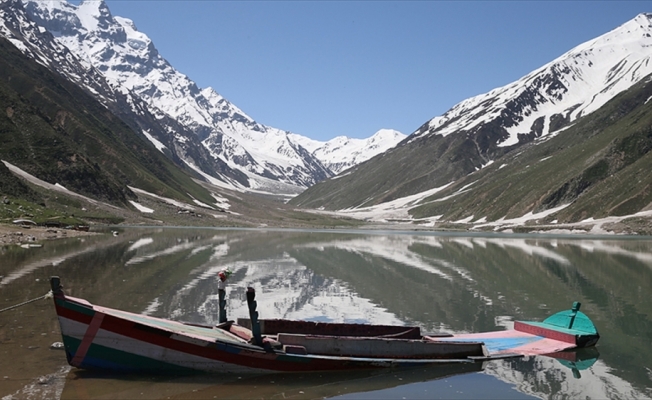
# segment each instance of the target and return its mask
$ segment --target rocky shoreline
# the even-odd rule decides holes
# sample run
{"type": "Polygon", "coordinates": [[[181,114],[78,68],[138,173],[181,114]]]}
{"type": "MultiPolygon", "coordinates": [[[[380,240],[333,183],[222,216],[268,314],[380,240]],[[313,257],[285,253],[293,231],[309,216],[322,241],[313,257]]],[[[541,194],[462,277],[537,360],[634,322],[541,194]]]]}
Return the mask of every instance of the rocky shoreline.
{"type": "Polygon", "coordinates": [[[28,245],[30,244],[37,245],[42,242],[48,240],[82,236],[96,235],[101,233],[94,232],[82,231],[58,228],[50,228],[35,226],[20,226],[0,224],[0,246],[7,245],[28,245]]]}

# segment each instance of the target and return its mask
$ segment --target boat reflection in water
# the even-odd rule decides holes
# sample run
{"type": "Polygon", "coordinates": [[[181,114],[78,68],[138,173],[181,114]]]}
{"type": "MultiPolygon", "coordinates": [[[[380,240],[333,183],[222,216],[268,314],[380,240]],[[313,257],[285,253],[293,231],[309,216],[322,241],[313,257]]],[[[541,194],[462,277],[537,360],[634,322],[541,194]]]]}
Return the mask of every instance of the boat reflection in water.
{"type": "Polygon", "coordinates": [[[481,372],[483,363],[471,363],[422,367],[403,369],[363,370],[320,373],[288,373],[261,375],[213,374],[174,377],[168,376],[109,374],[73,369],[66,378],[65,386],[61,396],[62,399],[86,399],[109,398],[113,399],[156,398],[228,399],[275,398],[322,398],[389,389],[420,382],[428,382],[458,375],[481,372]]]}
{"type": "MultiPolygon", "coordinates": [[[[263,375],[210,374],[176,376],[168,375],[156,375],[120,374],[72,369],[66,376],[61,399],[154,399],[158,398],[175,399],[210,399],[327,398],[336,397],[351,398],[398,397],[415,398],[497,398],[501,397],[522,398],[510,386],[493,383],[491,392],[482,392],[482,388],[474,387],[474,375],[483,371],[486,366],[497,362],[492,361],[487,363],[473,363],[438,365],[422,367],[394,369],[341,371],[322,373],[286,373],[263,375]],[[465,380],[464,375],[471,375],[465,380]]],[[[580,371],[588,368],[600,357],[595,347],[566,352],[562,356],[567,359],[555,358],[574,372],[577,378],[580,371]]]]}
{"type": "Polygon", "coordinates": [[[594,347],[588,347],[570,351],[560,352],[547,355],[549,357],[555,358],[561,364],[571,370],[574,378],[581,379],[581,371],[589,369],[595,364],[599,357],[599,351],[594,347]]]}

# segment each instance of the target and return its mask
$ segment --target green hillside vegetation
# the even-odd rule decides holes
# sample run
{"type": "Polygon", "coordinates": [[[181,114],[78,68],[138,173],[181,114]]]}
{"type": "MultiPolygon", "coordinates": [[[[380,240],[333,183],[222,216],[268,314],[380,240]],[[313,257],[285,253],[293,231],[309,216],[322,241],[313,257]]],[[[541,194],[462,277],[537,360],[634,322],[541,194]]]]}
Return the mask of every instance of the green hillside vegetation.
{"type": "Polygon", "coordinates": [[[80,225],[86,225],[90,223],[115,224],[123,222],[124,218],[108,212],[104,210],[96,209],[89,210],[81,202],[62,196],[57,196],[52,198],[48,198],[47,203],[36,203],[23,199],[3,196],[0,208],[0,222],[6,223],[10,223],[15,220],[26,219],[43,226],[64,227],[72,227],[80,225]]]}
{"type": "Polygon", "coordinates": [[[453,221],[473,216],[475,220],[485,217],[490,221],[519,217],[531,211],[538,212],[564,205],[570,205],[539,223],[550,222],[554,219],[561,223],[577,222],[590,217],[622,216],[633,214],[646,208],[652,201],[652,176],[649,172],[652,167],[652,158],[649,153],[652,148],[652,105],[646,102],[652,95],[651,79],[646,79],[628,91],[614,98],[599,110],[578,121],[574,126],[541,143],[533,143],[501,158],[491,165],[462,179],[424,202],[421,206],[410,211],[415,218],[442,215],[444,220],[453,221]]]}
{"type": "MultiPolygon", "coordinates": [[[[208,191],[179,169],[148,142],[77,86],[26,57],[5,39],[0,39],[0,124],[0,158],[49,183],[58,183],[72,191],[119,206],[129,206],[128,200],[136,200],[136,195],[126,186],[134,186],[155,194],[191,202],[190,195],[206,203],[213,201],[208,191]]],[[[5,195],[24,197],[24,191],[14,184],[10,186],[2,184],[2,190],[5,195]]]]}

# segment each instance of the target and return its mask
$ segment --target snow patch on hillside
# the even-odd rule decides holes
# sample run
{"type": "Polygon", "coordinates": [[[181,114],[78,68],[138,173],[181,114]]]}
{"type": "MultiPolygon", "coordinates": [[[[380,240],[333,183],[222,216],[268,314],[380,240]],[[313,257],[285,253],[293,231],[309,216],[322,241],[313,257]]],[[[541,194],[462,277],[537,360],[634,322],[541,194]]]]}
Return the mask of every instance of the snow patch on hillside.
{"type": "Polygon", "coordinates": [[[409,221],[412,219],[408,212],[410,208],[415,206],[424,199],[448,187],[452,183],[422,192],[414,195],[408,196],[373,206],[347,209],[335,211],[317,210],[306,210],[304,211],[342,216],[368,221],[377,222],[400,221],[409,221]]]}
{"type": "MultiPolygon", "coordinates": [[[[406,225],[406,228],[415,226],[435,228],[438,222],[450,222],[468,226],[472,231],[487,227],[493,227],[494,231],[511,232],[511,228],[523,226],[529,222],[543,219],[560,211],[569,206],[570,203],[537,213],[529,212],[520,217],[507,219],[503,217],[495,221],[487,221],[486,215],[473,222],[474,216],[467,217],[456,221],[442,221],[442,215],[419,219],[413,218],[409,213],[410,209],[423,204],[424,200],[449,186],[454,182],[443,186],[373,206],[330,211],[324,210],[302,210],[309,212],[354,218],[368,222],[401,224],[406,225]]],[[[605,224],[617,223],[629,218],[644,217],[652,217],[652,210],[623,216],[611,216],[597,219],[591,218],[579,222],[568,224],[559,224],[556,220],[551,223],[555,225],[555,229],[546,229],[537,232],[543,233],[572,234],[570,233],[609,234],[613,233],[604,228],[605,224]]]]}
{"type": "Polygon", "coordinates": [[[130,186],[127,187],[138,195],[143,195],[157,199],[174,206],[181,208],[193,210],[195,209],[195,207],[186,203],[173,199],[151,193],[141,189],[130,186]]]}
{"type": "Polygon", "coordinates": [[[14,165],[4,160],[0,160],[11,172],[33,184],[52,191],[59,192],[84,200],[92,204],[99,204],[116,209],[119,208],[114,206],[85,196],[69,190],[58,184],[52,184],[42,180],[34,176],[14,165]]]}
{"type": "Polygon", "coordinates": [[[144,135],[156,148],[158,150],[163,153],[163,149],[167,148],[164,144],[154,137],[148,132],[145,130],[141,131],[144,135]]]}
{"type": "Polygon", "coordinates": [[[153,213],[154,211],[153,209],[146,207],[134,201],[130,201],[132,200],[128,201],[139,211],[143,213],[153,213]]]}
{"type": "Polygon", "coordinates": [[[509,227],[514,227],[523,225],[529,221],[542,219],[559,211],[569,206],[570,203],[563,205],[537,213],[529,212],[522,216],[517,218],[507,219],[503,217],[496,221],[490,222],[485,223],[473,226],[472,229],[477,229],[489,226],[493,226],[495,230],[502,229],[509,227]]]}

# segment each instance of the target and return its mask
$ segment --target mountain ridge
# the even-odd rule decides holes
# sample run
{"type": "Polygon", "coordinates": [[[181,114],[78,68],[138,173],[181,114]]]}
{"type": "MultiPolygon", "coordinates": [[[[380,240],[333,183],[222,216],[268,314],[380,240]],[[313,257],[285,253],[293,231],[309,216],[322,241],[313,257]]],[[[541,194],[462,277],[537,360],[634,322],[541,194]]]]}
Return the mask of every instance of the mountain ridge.
{"type": "Polygon", "coordinates": [[[498,145],[504,147],[518,143],[520,135],[535,133],[537,137],[546,135],[563,125],[560,120],[572,121],[600,107],[616,94],[628,88],[652,71],[651,54],[643,50],[652,46],[652,13],[642,13],[621,26],[599,37],[576,46],[559,57],[512,83],[460,102],[443,115],[432,119],[417,130],[413,138],[429,134],[439,134],[445,136],[461,129],[470,130],[491,118],[480,118],[482,113],[491,113],[508,120],[503,124],[509,134],[498,145]],[[512,116],[513,110],[507,110],[510,101],[521,104],[521,115],[512,116]],[[554,105],[552,113],[537,109],[548,105],[554,105]],[[542,124],[536,121],[543,116],[548,118],[542,124]],[[632,31],[637,32],[639,38],[634,40],[632,31]],[[571,92],[574,85],[580,87],[571,92]],[[590,92],[578,94],[583,91],[590,92]]]}
{"type": "Polygon", "coordinates": [[[413,210],[414,216],[439,215],[446,209],[450,222],[466,218],[470,224],[484,217],[487,222],[517,218],[531,212],[541,224],[553,225],[616,217],[635,218],[649,212],[652,199],[649,192],[650,178],[646,171],[652,163],[651,146],[652,107],[646,100],[652,96],[652,74],[645,79],[617,96],[598,110],[581,119],[564,133],[538,144],[531,144],[518,153],[511,153],[495,163],[451,185],[435,195],[424,200],[422,204],[413,210]],[[487,213],[478,215],[483,210],[487,213]],[[548,215],[547,211],[555,211],[548,215]]]}
{"type": "MultiPolygon", "coordinates": [[[[244,178],[236,180],[226,179],[209,168],[200,168],[202,175],[206,174],[240,188],[259,190],[284,191],[289,190],[297,193],[315,183],[334,175],[313,152],[300,150],[298,141],[290,142],[288,132],[258,123],[210,87],[201,89],[185,75],[175,70],[158,52],[152,41],[144,33],[137,31],[134,22],[127,18],[113,17],[104,1],[84,1],[76,6],[60,0],[51,2],[24,1],[29,17],[52,32],[58,42],[64,45],[91,66],[98,69],[112,85],[123,87],[134,93],[152,107],[156,117],[169,116],[194,134],[196,138],[182,137],[175,141],[196,140],[207,149],[210,156],[242,174],[244,178]]],[[[185,160],[185,154],[179,154],[180,158],[185,160]]]]}
{"type": "MultiPolygon", "coordinates": [[[[468,218],[471,212],[453,204],[458,199],[451,190],[461,190],[458,183],[471,184],[469,176],[484,170],[496,171],[504,158],[510,155],[525,153],[556,136],[574,135],[573,127],[582,118],[588,118],[618,96],[628,92],[652,72],[652,14],[639,14],[634,19],[599,37],[578,46],[515,82],[460,102],[442,116],[431,119],[395,147],[354,167],[346,174],[317,184],[290,201],[292,205],[307,208],[342,211],[344,215],[351,215],[357,210],[380,208],[402,198],[406,199],[406,208],[415,219],[439,218],[451,222],[468,218]],[[412,196],[416,198],[422,195],[422,203],[418,208],[419,201],[407,201],[412,196]],[[450,202],[441,196],[452,196],[450,202]],[[439,194],[427,196],[428,191],[439,194]],[[424,206],[428,202],[434,206],[424,206]]],[[[542,209],[553,208],[560,203],[533,199],[528,207],[519,206],[520,215],[542,209]]],[[[493,213],[485,217],[497,219],[512,215],[493,213]]],[[[470,197],[467,206],[478,211],[470,197]]],[[[507,185],[496,194],[510,189],[507,185]]],[[[519,202],[515,197],[510,202],[519,202]]]]}

